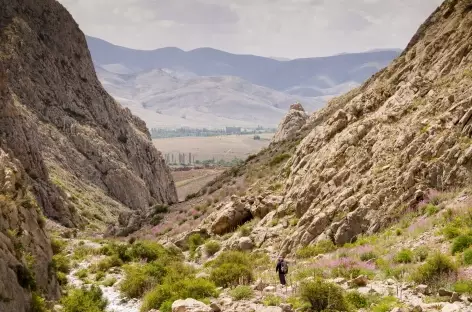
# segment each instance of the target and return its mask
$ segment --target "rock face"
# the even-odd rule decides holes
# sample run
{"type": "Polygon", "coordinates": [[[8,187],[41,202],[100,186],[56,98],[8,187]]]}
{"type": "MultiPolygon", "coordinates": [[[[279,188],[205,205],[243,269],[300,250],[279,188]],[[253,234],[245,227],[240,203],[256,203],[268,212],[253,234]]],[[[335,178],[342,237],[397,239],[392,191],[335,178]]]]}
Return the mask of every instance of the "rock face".
{"type": "Polygon", "coordinates": [[[4,150],[0,149],[0,278],[0,311],[14,311],[22,312],[31,311],[32,290],[43,290],[43,295],[51,299],[57,299],[59,295],[57,282],[54,275],[50,270],[52,251],[50,241],[44,229],[45,222],[41,214],[41,210],[27,189],[27,177],[19,161],[12,158],[4,150]]]}
{"type": "Polygon", "coordinates": [[[21,162],[31,180],[35,195],[48,217],[55,219],[68,226],[73,226],[87,220],[78,216],[82,215],[90,221],[98,218],[104,221],[116,220],[119,212],[127,209],[142,210],[156,203],[172,203],[177,201],[176,191],[170,172],[161,155],[153,146],[144,122],[133,116],[129,110],[121,108],[104,90],[96,76],[84,36],[68,12],[56,0],[0,0],[0,42],[0,84],[3,90],[0,108],[0,121],[1,145],[8,147],[21,162]]]}
{"type": "Polygon", "coordinates": [[[306,113],[303,107],[300,103],[295,103],[297,104],[292,104],[288,113],[279,125],[276,133],[272,141],[273,143],[280,142],[286,140],[292,139],[295,135],[306,123],[309,117],[306,113]]]}
{"type": "Polygon", "coordinates": [[[312,129],[299,146],[289,163],[290,174],[286,182],[284,205],[291,205],[300,219],[297,230],[283,243],[283,249],[288,252],[296,246],[316,242],[319,237],[326,237],[341,245],[356,239],[362,233],[372,233],[395,220],[408,210],[414,210],[430,189],[440,189],[445,190],[470,184],[472,176],[472,51],[470,26],[472,22],[472,13],[469,0],[449,0],[444,2],[420,28],[402,55],[386,68],[374,76],[361,87],[340,98],[335,99],[324,109],[312,115],[307,123],[312,129]]]}

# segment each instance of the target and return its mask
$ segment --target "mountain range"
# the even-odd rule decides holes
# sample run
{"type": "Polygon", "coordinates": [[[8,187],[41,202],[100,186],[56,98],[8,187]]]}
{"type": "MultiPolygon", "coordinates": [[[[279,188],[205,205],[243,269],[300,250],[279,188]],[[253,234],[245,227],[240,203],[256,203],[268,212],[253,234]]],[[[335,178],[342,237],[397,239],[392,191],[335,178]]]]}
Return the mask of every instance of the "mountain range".
{"type": "Polygon", "coordinates": [[[189,126],[194,127],[220,127],[233,125],[248,127],[277,125],[292,103],[298,101],[303,103],[308,112],[312,112],[322,107],[329,98],[343,93],[359,85],[377,71],[385,66],[399,54],[400,50],[384,50],[350,54],[343,54],[327,57],[281,60],[251,55],[237,55],[209,48],[196,49],[187,52],[177,48],[163,48],[150,51],[136,50],[114,45],[103,40],[92,37],[86,37],[99,79],[107,90],[123,105],[145,120],[149,128],[189,126]]]}

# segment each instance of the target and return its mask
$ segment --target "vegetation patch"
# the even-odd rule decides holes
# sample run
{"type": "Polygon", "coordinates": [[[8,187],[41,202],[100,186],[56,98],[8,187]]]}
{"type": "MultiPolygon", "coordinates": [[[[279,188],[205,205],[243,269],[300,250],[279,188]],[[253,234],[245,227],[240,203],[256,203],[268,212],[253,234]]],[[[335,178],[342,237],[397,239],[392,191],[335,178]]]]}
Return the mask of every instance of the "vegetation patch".
{"type": "Polygon", "coordinates": [[[303,259],[314,257],[320,254],[323,254],[328,253],[333,251],[337,248],[336,247],[333,242],[329,240],[324,240],[326,241],[322,241],[315,245],[311,245],[304,247],[301,248],[297,250],[296,255],[298,258],[303,259]]]}
{"type": "Polygon", "coordinates": [[[230,293],[231,297],[235,300],[240,300],[249,299],[253,297],[254,296],[254,292],[252,288],[250,286],[240,285],[230,291],[230,293]]]}
{"type": "Polygon", "coordinates": [[[63,309],[64,312],[104,312],[107,305],[107,300],[103,298],[102,292],[98,286],[92,285],[89,289],[85,287],[79,289],[75,289],[71,290],[67,296],[62,299],[63,309]]]}
{"type": "Polygon", "coordinates": [[[302,284],[301,289],[301,295],[302,299],[310,303],[310,306],[313,311],[349,311],[349,306],[348,302],[345,297],[344,290],[340,287],[332,283],[329,283],[321,279],[317,279],[310,282],[306,282],[302,284]]]}
{"type": "Polygon", "coordinates": [[[210,279],[218,286],[226,288],[235,285],[240,285],[249,284],[253,279],[253,270],[250,257],[245,253],[237,251],[228,251],[222,253],[215,259],[204,264],[211,269],[210,274],[210,279]]]}

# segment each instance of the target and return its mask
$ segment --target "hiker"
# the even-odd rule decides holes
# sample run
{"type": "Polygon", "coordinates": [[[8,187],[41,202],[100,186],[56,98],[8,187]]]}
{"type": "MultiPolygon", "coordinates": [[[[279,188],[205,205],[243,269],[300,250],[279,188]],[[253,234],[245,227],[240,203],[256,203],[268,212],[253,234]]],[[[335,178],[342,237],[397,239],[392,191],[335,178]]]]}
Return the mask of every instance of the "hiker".
{"type": "Polygon", "coordinates": [[[283,256],[280,256],[277,262],[276,268],[276,272],[278,272],[279,276],[280,283],[284,286],[286,285],[286,281],[285,277],[288,272],[288,265],[283,256]]]}

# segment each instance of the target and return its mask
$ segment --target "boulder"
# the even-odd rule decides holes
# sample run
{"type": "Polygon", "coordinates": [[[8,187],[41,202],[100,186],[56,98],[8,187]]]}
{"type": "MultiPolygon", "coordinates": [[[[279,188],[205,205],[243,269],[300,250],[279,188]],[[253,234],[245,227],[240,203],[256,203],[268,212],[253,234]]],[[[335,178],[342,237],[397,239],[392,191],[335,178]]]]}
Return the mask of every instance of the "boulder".
{"type": "Polygon", "coordinates": [[[220,307],[217,303],[213,302],[210,304],[210,308],[211,308],[213,312],[220,312],[222,311],[220,307]]]}
{"type": "Polygon", "coordinates": [[[284,312],[281,307],[268,306],[270,307],[265,307],[257,311],[258,312],[284,312]]]}
{"type": "Polygon", "coordinates": [[[194,299],[189,298],[189,299],[175,301],[172,305],[172,312],[213,312],[213,309],[210,307],[201,302],[194,299]]]}
{"type": "Polygon", "coordinates": [[[244,251],[252,250],[252,249],[254,246],[252,239],[249,237],[241,237],[238,242],[238,248],[244,251]]]}
{"type": "Polygon", "coordinates": [[[212,233],[218,235],[223,235],[235,229],[246,221],[250,220],[252,216],[251,212],[246,207],[239,199],[232,199],[232,200],[224,204],[220,211],[216,211],[214,216],[214,220],[210,227],[212,233]]]}
{"type": "Polygon", "coordinates": [[[303,107],[300,103],[295,103],[297,104],[292,104],[288,113],[279,125],[271,143],[275,143],[283,141],[288,140],[294,137],[298,132],[306,123],[309,117],[306,113],[303,107]]]}
{"type": "Polygon", "coordinates": [[[450,297],[454,294],[453,293],[452,291],[449,291],[443,288],[441,288],[440,290],[439,288],[438,294],[439,296],[444,297],[450,297]]]}
{"type": "Polygon", "coordinates": [[[282,309],[283,312],[293,312],[293,309],[291,304],[287,304],[283,303],[282,305],[281,303],[279,307],[282,309]]]}
{"type": "Polygon", "coordinates": [[[430,294],[430,290],[428,286],[426,285],[421,284],[421,285],[416,286],[415,289],[415,293],[419,294],[428,295],[430,294]]]}
{"type": "Polygon", "coordinates": [[[359,275],[359,276],[353,279],[348,281],[348,286],[352,288],[353,287],[364,287],[368,284],[368,280],[367,276],[363,275],[359,275]]]}
{"type": "Polygon", "coordinates": [[[264,280],[261,279],[258,279],[254,285],[253,288],[255,290],[262,291],[268,286],[270,286],[266,283],[262,281],[264,280]]]}
{"type": "Polygon", "coordinates": [[[442,309],[441,308],[441,312],[457,312],[464,311],[461,305],[457,303],[449,303],[445,305],[444,305],[442,309]]]}

